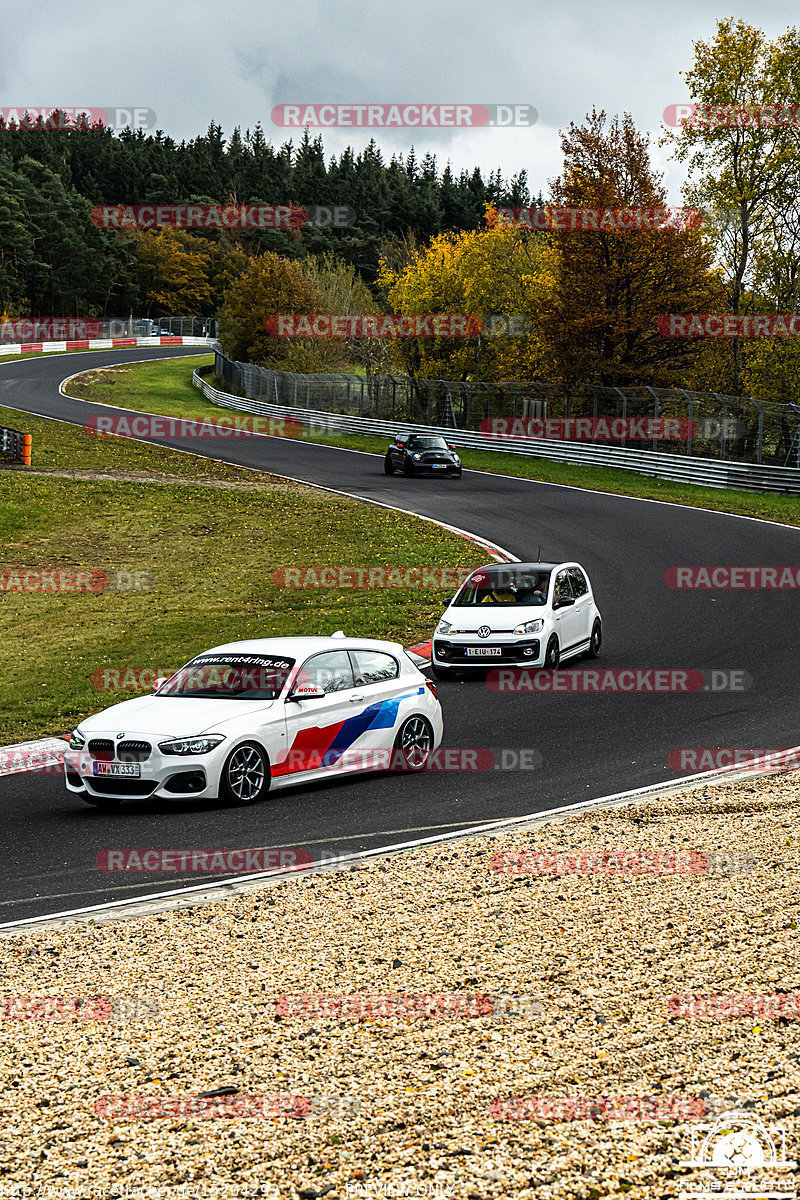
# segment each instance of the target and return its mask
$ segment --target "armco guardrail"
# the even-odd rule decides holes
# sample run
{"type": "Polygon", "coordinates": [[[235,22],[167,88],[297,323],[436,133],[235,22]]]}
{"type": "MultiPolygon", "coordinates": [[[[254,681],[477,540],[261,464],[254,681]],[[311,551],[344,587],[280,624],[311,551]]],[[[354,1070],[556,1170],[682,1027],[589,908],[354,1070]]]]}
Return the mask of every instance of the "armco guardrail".
{"type": "Polygon", "coordinates": [[[193,383],[211,402],[225,408],[261,415],[291,417],[310,429],[385,437],[388,442],[395,433],[407,433],[423,429],[442,434],[452,444],[457,446],[579,464],[609,467],[635,472],[647,476],[712,487],[800,496],[800,469],[759,465],[610,447],[593,444],[530,438],[499,440],[474,431],[364,418],[243,398],[216,389],[202,377],[214,368],[204,367],[193,372],[193,383]]]}
{"type": "Polygon", "coordinates": [[[27,466],[31,466],[32,436],[10,428],[0,426],[0,454],[8,455],[14,460],[27,466]]]}
{"type": "MultiPolygon", "coordinates": [[[[800,404],[649,385],[605,386],[584,382],[446,380],[381,372],[358,375],[331,373],[300,374],[231,360],[221,350],[216,353],[215,373],[223,389],[254,400],[356,416],[488,433],[494,420],[509,421],[508,433],[520,438],[532,435],[547,439],[569,439],[569,434],[552,428],[540,430],[518,427],[516,421],[570,422],[590,420],[601,425],[621,420],[630,426],[630,436],[616,443],[616,447],[734,462],[800,468],[800,404]],[[647,421],[653,421],[650,435],[643,432],[647,421]],[[657,428],[670,429],[670,436],[657,434],[657,428]]],[[[590,439],[601,444],[606,440],[599,435],[590,439]]]]}

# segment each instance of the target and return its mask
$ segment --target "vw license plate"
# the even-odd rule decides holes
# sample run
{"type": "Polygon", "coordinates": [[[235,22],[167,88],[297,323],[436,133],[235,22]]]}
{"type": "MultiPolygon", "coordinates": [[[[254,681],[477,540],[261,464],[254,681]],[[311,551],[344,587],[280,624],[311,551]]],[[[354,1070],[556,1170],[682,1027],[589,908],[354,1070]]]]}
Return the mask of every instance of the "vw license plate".
{"type": "Polygon", "coordinates": [[[468,647],[466,650],[466,656],[477,656],[481,657],[488,656],[500,656],[502,652],[501,647],[468,647]]]}
{"type": "Polygon", "coordinates": [[[140,764],[136,763],[117,763],[93,762],[93,774],[96,776],[103,775],[133,777],[140,777],[140,764]]]}

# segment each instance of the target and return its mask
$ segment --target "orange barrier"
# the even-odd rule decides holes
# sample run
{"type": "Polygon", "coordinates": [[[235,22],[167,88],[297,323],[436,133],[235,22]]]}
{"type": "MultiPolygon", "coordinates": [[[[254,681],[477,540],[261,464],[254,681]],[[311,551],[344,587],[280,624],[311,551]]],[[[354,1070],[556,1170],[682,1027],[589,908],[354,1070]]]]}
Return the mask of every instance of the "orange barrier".
{"type": "Polygon", "coordinates": [[[7,454],[14,460],[27,466],[31,466],[32,438],[31,434],[23,434],[16,430],[0,426],[0,454],[7,454]]]}

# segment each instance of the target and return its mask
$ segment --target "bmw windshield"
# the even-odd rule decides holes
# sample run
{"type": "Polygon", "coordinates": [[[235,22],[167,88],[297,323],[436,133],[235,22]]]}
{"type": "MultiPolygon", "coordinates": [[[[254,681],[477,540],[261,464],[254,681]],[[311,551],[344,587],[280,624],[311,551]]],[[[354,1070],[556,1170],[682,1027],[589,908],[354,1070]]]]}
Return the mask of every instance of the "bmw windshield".
{"type": "Polygon", "coordinates": [[[162,697],[262,700],[276,699],[284,688],[294,665],[294,659],[269,657],[257,655],[233,655],[200,656],[182,668],[161,687],[155,695],[162,697]]]}
{"type": "Polygon", "coordinates": [[[547,569],[517,569],[512,566],[495,569],[485,569],[476,572],[467,579],[452,603],[452,607],[470,607],[478,605],[542,606],[546,603],[551,571],[547,569]]]}

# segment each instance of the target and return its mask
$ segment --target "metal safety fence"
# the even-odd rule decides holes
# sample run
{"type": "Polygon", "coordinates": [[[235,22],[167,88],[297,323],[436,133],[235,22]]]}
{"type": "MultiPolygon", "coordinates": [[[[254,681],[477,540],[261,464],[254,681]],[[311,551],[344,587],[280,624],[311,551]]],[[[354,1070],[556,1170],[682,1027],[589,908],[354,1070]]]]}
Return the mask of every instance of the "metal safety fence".
{"type": "Polygon", "coordinates": [[[217,350],[214,374],[242,397],[295,408],[454,429],[491,432],[491,422],[506,421],[502,436],[527,436],[554,426],[573,431],[579,422],[592,421],[589,436],[581,436],[581,441],[600,444],[613,440],[615,447],[734,462],[800,467],[800,407],[717,393],[645,386],[605,387],[587,384],[564,387],[534,382],[493,383],[424,379],[402,375],[295,374],[231,360],[217,350]],[[632,436],[608,436],[610,423],[622,420],[632,436]]]}
{"type": "Polygon", "coordinates": [[[216,321],[211,318],[191,316],[172,316],[153,318],[130,315],[124,318],[103,319],[99,318],[81,318],[23,317],[0,320],[0,345],[35,342],[51,342],[157,336],[204,337],[216,337],[216,321]]]}
{"type": "MultiPolygon", "coordinates": [[[[500,441],[479,431],[432,425],[426,431],[444,434],[450,443],[458,446],[583,465],[612,467],[652,477],[714,487],[800,496],[800,469],[696,457],[672,453],[663,453],[584,442],[528,437],[505,437],[500,441]]],[[[193,383],[209,401],[224,408],[272,417],[289,417],[311,431],[334,432],[376,436],[387,439],[421,429],[422,422],[408,422],[353,415],[238,396],[217,388],[204,376],[214,376],[215,367],[202,367],[193,372],[193,383]]]]}

